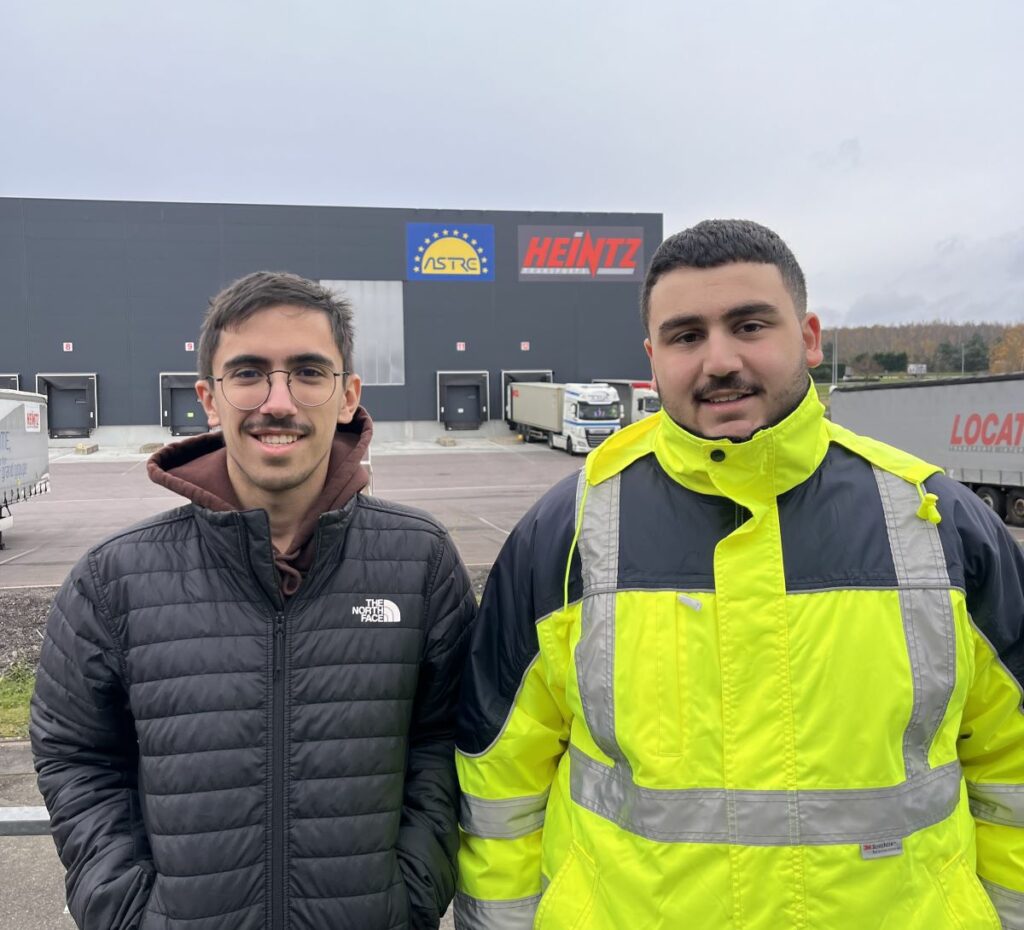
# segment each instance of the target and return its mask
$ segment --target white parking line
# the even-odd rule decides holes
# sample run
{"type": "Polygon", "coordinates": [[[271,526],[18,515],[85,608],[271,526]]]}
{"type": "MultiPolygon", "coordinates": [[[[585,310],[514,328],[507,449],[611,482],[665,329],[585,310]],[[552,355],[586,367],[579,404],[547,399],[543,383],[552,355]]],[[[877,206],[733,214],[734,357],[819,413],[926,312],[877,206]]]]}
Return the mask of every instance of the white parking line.
{"type": "Polygon", "coordinates": [[[0,565],[8,564],[41,548],[39,545],[31,549],[26,550],[14,556],[0,561],[0,565]]]}
{"type": "MultiPolygon", "coordinates": [[[[377,488],[382,493],[374,496],[385,496],[389,495],[448,492],[471,493],[477,492],[514,491],[531,492],[548,490],[552,484],[542,484],[518,485],[503,484],[499,489],[492,485],[480,486],[456,486],[385,488],[377,488]]],[[[67,504],[94,503],[123,503],[127,501],[174,501],[177,495],[152,495],[129,498],[94,498],[74,499],[34,498],[29,502],[36,506],[55,506],[67,504]]]]}
{"type": "Polygon", "coordinates": [[[165,495],[126,498],[124,497],[114,498],[57,499],[43,499],[33,498],[25,503],[37,506],[74,504],[83,503],[124,503],[132,501],[153,500],[173,501],[176,497],[165,495]]]}
{"type": "MultiPolygon", "coordinates": [[[[11,586],[5,585],[0,586],[0,590],[5,591],[41,588],[59,588],[60,584],[37,583],[39,584],[23,585],[15,585],[11,586]]],[[[487,566],[479,566],[483,568],[487,566]]]]}
{"type": "Polygon", "coordinates": [[[481,492],[493,493],[497,491],[541,491],[548,490],[552,485],[548,483],[546,484],[517,485],[511,484],[504,484],[497,488],[493,485],[483,486],[444,486],[428,488],[417,487],[401,488],[394,488],[386,487],[382,489],[378,486],[382,496],[390,494],[406,494],[448,492],[453,491],[462,493],[481,492]]]}
{"type": "Polygon", "coordinates": [[[488,520],[477,515],[477,519],[481,522],[503,534],[504,536],[508,536],[510,531],[505,530],[488,520]]]}

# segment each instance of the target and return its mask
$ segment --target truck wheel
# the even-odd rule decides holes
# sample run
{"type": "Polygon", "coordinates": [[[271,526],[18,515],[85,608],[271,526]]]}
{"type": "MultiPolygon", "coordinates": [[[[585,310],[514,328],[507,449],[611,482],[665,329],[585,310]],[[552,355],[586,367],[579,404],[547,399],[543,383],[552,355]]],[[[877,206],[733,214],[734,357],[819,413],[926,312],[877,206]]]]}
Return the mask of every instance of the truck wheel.
{"type": "Polygon", "coordinates": [[[1007,522],[1014,526],[1020,527],[1024,526],[1024,490],[1016,489],[1007,494],[1006,511],[1006,518],[1007,522]]]}
{"type": "Polygon", "coordinates": [[[1005,513],[1006,500],[1005,496],[1001,490],[988,486],[981,485],[977,487],[975,491],[976,495],[981,499],[984,504],[1002,518],[1005,513]]]}
{"type": "Polygon", "coordinates": [[[571,457],[574,453],[573,444],[571,437],[567,437],[566,442],[566,450],[571,457]]]}

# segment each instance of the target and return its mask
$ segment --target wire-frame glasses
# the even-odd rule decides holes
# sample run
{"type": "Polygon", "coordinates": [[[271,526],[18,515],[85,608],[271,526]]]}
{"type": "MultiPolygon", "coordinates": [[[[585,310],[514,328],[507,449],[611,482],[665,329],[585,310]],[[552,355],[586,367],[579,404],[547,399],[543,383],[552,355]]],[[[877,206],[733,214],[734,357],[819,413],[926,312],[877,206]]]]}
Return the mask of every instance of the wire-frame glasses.
{"type": "Polygon", "coordinates": [[[270,396],[273,373],[284,373],[287,377],[287,387],[295,402],[306,407],[317,407],[329,402],[336,389],[337,378],[349,375],[347,371],[336,372],[328,366],[315,363],[304,363],[289,370],[280,369],[267,371],[251,366],[242,366],[226,371],[223,376],[212,380],[221,384],[224,397],[235,408],[246,411],[256,409],[263,405],[270,396]]]}

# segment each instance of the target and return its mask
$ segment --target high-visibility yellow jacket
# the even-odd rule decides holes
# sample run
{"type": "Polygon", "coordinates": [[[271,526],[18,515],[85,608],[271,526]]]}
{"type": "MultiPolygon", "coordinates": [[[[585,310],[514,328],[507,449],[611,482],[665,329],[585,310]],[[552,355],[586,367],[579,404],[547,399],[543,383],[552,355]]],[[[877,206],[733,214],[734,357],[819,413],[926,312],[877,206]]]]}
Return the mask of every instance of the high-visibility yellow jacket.
{"type": "Polygon", "coordinates": [[[457,761],[464,797],[456,922],[460,930],[785,930],[989,930],[1024,927],[1024,557],[1004,526],[964,487],[911,456],[829,424],[812,389],[793,415],[742,443],[697,439],[662,413],[621,431],[590,454],[578,482],[562,482],[541,499],[510,536],[488,580],[464,681],[457,761]]]}

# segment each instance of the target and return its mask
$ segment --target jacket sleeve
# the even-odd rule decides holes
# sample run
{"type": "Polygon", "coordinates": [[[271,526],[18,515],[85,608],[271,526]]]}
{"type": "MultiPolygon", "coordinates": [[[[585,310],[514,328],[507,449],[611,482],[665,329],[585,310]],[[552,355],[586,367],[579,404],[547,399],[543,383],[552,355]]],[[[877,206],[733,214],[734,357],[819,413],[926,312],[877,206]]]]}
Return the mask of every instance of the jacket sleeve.
{"type": "Polygon", "coordinates": [[[448,535],[443,536],[427,601],[426,641],[410,731],[404,796],[397,850],[410,901],[410,925],[413,930],[435,930],[454,895],[458,841],[458,789],[454,763],[454,732],[456,703],[468,637],[476,611],[476,603],[465,568],[448,535]]]}
{"type": "MultiPolygon", "coordinates": [[[[455,903],[455,920],[458,930],[501,930],[532,927],[542,890],[542,837],[548,802],[568,740],[570,714],[565,701],[565,677],[568,666],[568,633],[575,608],[565,606],[566,567],[572,540],[575,479],[556,486],[520,523],[507,540],[490,573],[473,635],[462,685],[456,759],[462,791],[459,890],[455,903]]],[[[569,600],[578,600],[581,590],[576,559],[569,579],[569,600]]]]}
{"type": "Polygon", "coordinates": [[[94,568],[90,554],[78,564],[58,593],[48,620],[31,708],[30,734],[39,787],[51,817],[51,832],[66,873],[68,907],[80,930],[133,930],[140,924],[153,880],[151,853],[141,816],[137,784],[137,740],[127,701],[121,656],[93,583],[94,568]]]}
{"type": "Polygon", "coordinates": [[[964,548],[964,572],[967,604],[973,624],[975,665],[958,744],[971,807],[976,823],[977,871],[1006,929],[1024,930],[1024,706],[1021,699],[1024,682],[1024,557],[1018,544],[994,514],[971,497],[956,508],[955,517],[964,548]]]}

